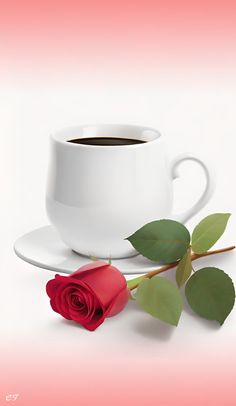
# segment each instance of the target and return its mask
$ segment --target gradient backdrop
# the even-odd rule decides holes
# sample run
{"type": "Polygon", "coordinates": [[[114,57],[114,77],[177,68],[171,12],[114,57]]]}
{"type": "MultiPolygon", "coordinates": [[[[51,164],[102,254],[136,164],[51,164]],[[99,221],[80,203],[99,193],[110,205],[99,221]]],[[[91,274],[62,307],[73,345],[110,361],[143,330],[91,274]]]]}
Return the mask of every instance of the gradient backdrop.
{"type": "MultiPolygon", "coordinates": [[[[2,331],[0,404],[32,405],[111,406],[131,405],[140,406],[232,406],[236,404],[235,379],[235,316],[231,317],[221,330],[197,320],[193,327],[188,323],[191,315],[187,314],[178,332],[150,321],[130,304],[130,309],[113,321],[109,320],[96,333],[89,333],[60,320],[50,309],[44,289],[47,280],[54,275],[48,271],[32,273],[32,267],[15,258],[12,252],[12,243],[17,236],[47,222],[43,200],[49,131],[65,125],[95,121],[140,123],[156,127],[159,119],[161,130],[180,136],[183,127],[181,150],[191,131],[196,149],[200,138],[201,143],[212,137],[208,144],[209,159],[215,154],[231,174],[234,169],[232,152],[235,145],[236,55],[236,4],[234,0],[162,1],[156,0],[84,1],[72,0],[42,1],[0,0],[1,143],[4,153],[0,164],[4,192],[2,198],[2,214],[12,211],[15,215],[5,225],[5,233],[1,240],[4,271],[8,268],[7,290],[3,289],[2,331]],[[221,135],[227,122],[227,126],[224,158],[221,157],[222,143],[221,135]],[[20,394],[16,401],[5,398],[8,394],[20,394]],[[21,157],[27,146],[29,153],[24,155],[25,167],[21,157]],[[135,317],[142,317],[140,326],[136,325],[135,317]],[[38,155],[34,145],[46,154],[38,155]],[[220,130],[215,132],[214,119],[220,130]],[[176,119],[176,127],[170,122],[176,119]]],[[[227,199],[218,191],[218,206],[216,198],[207,212],[217,210],[234,211],[235,205],[233,197],[227,199]]],[[[230,189],[232,179],[223,177],[221,186],[230,189]]],[[[227,266],[230,273],[234,270],[232,256],[227,266]]]]}
{"type": "Polygon", "coordinates": [[[15,65],[16,70],[28,67],[38,67],[48,70],[49,68],[62,70],[67,69],[71,71],[83,69],[93,73],[95,69],[122,71],[127,72],[128,69],[153,73],[158,69],[166,71],[173,65],[181,69],[193,67],[197,69],[212,65],[218,70],[227,67],[232,69],[235,62],[235,27],[236,9],[234,0],[218,1],[157,1],[89,1],[45,1],[40,2],[22,1],[1,2],[0,26],[2,61],[2,67],[8,70],[11,63],[15,65]]]}

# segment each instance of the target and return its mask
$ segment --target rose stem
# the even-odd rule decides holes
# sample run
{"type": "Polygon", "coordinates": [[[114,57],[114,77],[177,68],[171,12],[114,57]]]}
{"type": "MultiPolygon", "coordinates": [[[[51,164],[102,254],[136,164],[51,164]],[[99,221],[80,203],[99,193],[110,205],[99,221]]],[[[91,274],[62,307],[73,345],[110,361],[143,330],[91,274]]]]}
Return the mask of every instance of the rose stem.
{"type": "MultiPolygon", "coordinates": [[[[195,253],[191,255],[191,261],[207,256],[208,256],[225,252],[235,249],[235,246],[232,246],[228,247],[216,250],[210,251],[200,254],[195,254],[195,253]]],[[[158,274],[166,271],[177,266],[180,261],[179,259],[178,261],[168,264],[156,270],[151,271],[144,275],[143,274],[143,278],[146,278],[150,279],[154,276],[158,274]]],[[[131,290],[136,289],[139,284],[138,282],[136,285],[129,289],[131,290]]]]}

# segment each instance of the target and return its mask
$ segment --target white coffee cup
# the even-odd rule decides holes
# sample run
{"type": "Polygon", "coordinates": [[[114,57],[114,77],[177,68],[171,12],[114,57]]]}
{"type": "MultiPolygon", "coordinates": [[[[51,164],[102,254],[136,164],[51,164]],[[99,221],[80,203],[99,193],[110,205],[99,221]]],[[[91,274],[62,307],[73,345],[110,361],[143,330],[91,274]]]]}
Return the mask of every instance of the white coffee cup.
{"type": "Polygon", "coordinates": [[[170,218],[185,222],[204,206],[211,197],[213,190],[213,182],[209,170],[201,160],[189,155],[182,155],[169,164],[166,153],[163,137],[156,129],[129,125],[89,125],[63,129],[51,135],[51,154],[48,178],[46,205],[49,219],[58,231],[63,241],[73,250],[88,257],[93,256],[99,258],[119,258],[133,256],[136,252],[126,238],[148,222],[162,218],[170,218]],[[197,162],[203,167],[207,180],[205,190],[200,198],[194,206],[181,215],[177,216],[172,213],[173,193],[172,181],[176,176],[178,164],[186,160],[192,160],[197,162]],[[82,137],[109,137],[132,138],[146,142],[140,144],[115,146],[87,145],[71,143],[66,141],[82,137]]]}

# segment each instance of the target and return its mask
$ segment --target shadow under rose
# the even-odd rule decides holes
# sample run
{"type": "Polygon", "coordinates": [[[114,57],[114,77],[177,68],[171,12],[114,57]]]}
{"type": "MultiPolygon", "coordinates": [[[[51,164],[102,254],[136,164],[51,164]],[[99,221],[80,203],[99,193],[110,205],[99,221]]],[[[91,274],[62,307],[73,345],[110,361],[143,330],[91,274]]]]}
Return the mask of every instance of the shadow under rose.
{"type": "Polygon", "coordinates": [[[175,330],[175,327],[164,323],[156,319],[147,316],[147,318],[141,320],[137,320],[133,326],[134,330],[138,333],[142,335],[143,337],[150,338],[155,340],[166,341],[170,340],[175,330]]]}
{"type": "Polygon", "coordinates": [[[56,318],[52,321],[51,319],[49,326],[50,324],[50,329],[56,332],[57,331],[61,331],[62,328],[64,331],[64,328],[69,329],[67,328],[80,329],[86,331],[88,331],[81,325],[77,323],[72,320],[68,320],[64,318],[62,316],[60,317],[56,318]]]}
{"type": "Polygon", "coordinates": [[[137,300],[129,300],[129,301],[126,307],[123,311],[127,312],[131,312],[129,313],[132,314],[132,312],[136,311],[143,314],[143,310],[142,309],[138,304],[136,301],[137,300]]]}
{"type": "Polygon", "coordinates": [[[68,327],[70,326],[70,327],[84,330],[85,331],[87,330],[81,325],[77,323],[72,320],[68,320],[64,318],[61,318],[60,321],[61,326],[63,324],[68,327]]]}

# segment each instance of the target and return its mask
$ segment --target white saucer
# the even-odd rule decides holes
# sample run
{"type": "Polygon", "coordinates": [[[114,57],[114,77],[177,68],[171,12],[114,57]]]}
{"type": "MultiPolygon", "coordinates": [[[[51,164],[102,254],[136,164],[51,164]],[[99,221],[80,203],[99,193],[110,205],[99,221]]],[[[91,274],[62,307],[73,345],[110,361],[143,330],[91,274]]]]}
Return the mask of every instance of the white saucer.
{"type": "MultiPolygon", "coordinates": [[[[15,242],[14,249],[17,256],[35,266],[49,270],[70,274],[83,265],[91,261],[89,258],[80,255],[74,252],[65,245],[61,240],[56,230],[50,225],[48,226],[44,226],[22,236],[15,242]]],[[[112,264],[118,268],[123,274],[141,274],[158,268],[161,264],[154,263],[139,255],[134,257],[121,259],[116,259],[112,260],[112,264]]]]}

